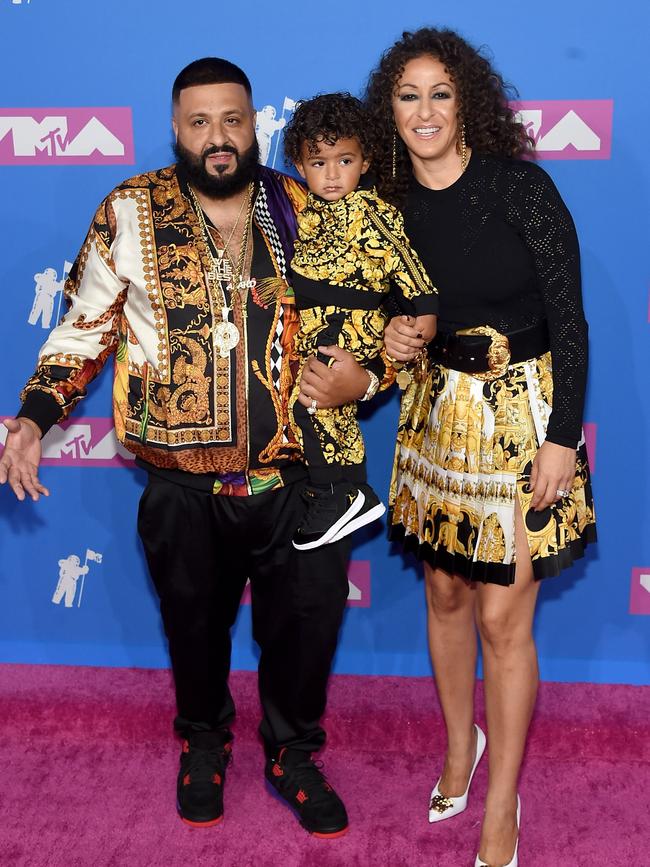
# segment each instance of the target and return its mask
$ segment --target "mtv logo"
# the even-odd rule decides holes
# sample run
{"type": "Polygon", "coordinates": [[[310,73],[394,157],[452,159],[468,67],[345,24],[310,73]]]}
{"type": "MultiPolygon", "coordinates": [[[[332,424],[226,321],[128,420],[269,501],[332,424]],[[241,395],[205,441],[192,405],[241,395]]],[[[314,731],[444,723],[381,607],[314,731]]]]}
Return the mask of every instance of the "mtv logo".
{"type": "Polygon", "coordinates": [[[116,438],[112,418],[81,418],[64,422],[54,426],[43,439],[43,456],[42,463],[46,465],[69,466],[82,466],[121,467],[134,460],[134,456],[125,449],[116,438]]]}
{"type": "Polygon", "coordinates": [[[0,165],[100,164],[134,164],[134,153],[131,109],[127,107],[99,107],[95,108],[60,108],[0,109],[0,165]]]}
{"type": "MultiPolygon", "coordinates": [[[[41,466],[71,466],[122,467],[129,466],[135,457],[120,444],[115,435],[112,418],[80,418],[55,424],[42,440],[42,455],[41,466]]],[[[3,450],[7,435],[6,429],[3,424],[0,428],[0,454],[3,450]]]]}
{"type": "Polygon", "coordinates": [[[645,568],[636,568],[632,569],[629,613],[636,615],[650,615],[650,567],[645,568]]]}
{"type": "Polygon", "coordinates": [[[354,560],[350,562],[348,570],[348,578],[349,590],[347,604],[350,607],[370,607],[371,603],[371,578],[370,561],[366,560],[354,560]]]}
{"type": "Polygon", "coordinates": [[[535,141],[536,151],[542,159],[609,159],[611,155],[613,100],[554,100],[550,101],[515,101],[510,104],[535,141]]]}
{"type": "MultiPolygon", "coordinates": [[[[351,561],[348,570],[348,580],[349,590],[347,604],[350,607],[370,607],[370,561],[351,561]]],[[[247,582],[241,601],[242,606],[251,604],[251,598],[250,583],[247,582]]]]}

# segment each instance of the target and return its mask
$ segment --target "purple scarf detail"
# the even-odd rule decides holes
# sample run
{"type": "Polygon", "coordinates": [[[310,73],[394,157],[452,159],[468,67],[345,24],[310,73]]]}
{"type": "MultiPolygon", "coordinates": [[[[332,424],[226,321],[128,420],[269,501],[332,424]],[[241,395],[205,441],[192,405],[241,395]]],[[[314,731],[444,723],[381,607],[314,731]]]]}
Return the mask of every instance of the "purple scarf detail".
{"type": "Polygon", "coordinates": [[[260,165],[258,169],[258,177],[263,182],[267,197],[269,211],[278,233],[279,238],[284,251],[286,263],[288,268],[294,254],[294,243],[297,233],[297,226],[296,219],[292,204],[283,186],[280,173],[260,165]]]}

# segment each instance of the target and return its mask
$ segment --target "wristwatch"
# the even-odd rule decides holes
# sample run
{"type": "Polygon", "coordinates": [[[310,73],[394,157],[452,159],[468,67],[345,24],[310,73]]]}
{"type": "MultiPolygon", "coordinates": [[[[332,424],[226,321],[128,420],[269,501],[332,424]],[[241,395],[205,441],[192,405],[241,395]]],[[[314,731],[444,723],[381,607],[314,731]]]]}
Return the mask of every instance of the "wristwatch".
{"type": "Polygon", "coordinates": [[[373,371],[366,369],[366,371],[370,378],[370,381],[367,389],[364,395],[359,400],[363,402],[368,401],[374,397],[379,388],[380,383],[377,375],[373,371]]]}

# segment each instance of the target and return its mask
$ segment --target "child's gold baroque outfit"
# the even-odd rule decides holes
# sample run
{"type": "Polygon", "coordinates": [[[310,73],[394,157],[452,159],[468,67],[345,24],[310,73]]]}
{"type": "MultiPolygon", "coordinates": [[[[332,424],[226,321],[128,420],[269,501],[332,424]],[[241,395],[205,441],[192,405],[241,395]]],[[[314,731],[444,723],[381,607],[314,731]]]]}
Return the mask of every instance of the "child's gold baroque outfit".
{"type": "MultiPolygon", "coordinates": [[[[395,306],[416,315],[437,313],[437,294],[418,256],[411,248],[405,232],[401,213],[377,196],[376,191],[354,191],[334,202],[328,202],[310,193],[305,208],[298,216],[298,237],[292,262],[293,282],[301,325],[296,336],[296,349],[303,362],[317,353],[318,346],[334,344],[352,353],[359,363],[372,369],[372,361],[381,356],[386,315],[384,304],[391,295],[395,306]]],[[[318,409],[310,419],[319,442],[320,449],[327,464],[358,465],[364,461],[364,446],[356,415],[356,402],[332,409],[318,409]]],[[[298,424],[294,415],[299,386],[295,386],[290,404],[291,420],[301,441],[304,430],[303,418],[298,424]]]]}

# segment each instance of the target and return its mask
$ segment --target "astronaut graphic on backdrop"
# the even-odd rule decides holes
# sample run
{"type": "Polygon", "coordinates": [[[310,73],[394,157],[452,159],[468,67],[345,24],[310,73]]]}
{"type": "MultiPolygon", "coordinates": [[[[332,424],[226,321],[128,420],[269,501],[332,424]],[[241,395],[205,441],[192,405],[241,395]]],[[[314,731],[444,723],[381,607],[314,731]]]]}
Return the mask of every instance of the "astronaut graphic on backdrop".
{"type": "Polygon", "coordinates": [[[269,167],[275,167],[278,152],[279,132],[283,129],[287,122],[284,114],[293,112],[297,104],[295,100],[285,96],[280,119],[276,120],[276,108],[272,105],[267,105],[257,111],[256,122],[256,133],[260,150],[260,164],[269,165],[273,136],[277,134],[272,161],[269,167]]]}
{"type": "Polygon", "coordinates": [[[34,300],[28,320],[29,325],[36,325],[40,317],[42,328],[47,329],[51,327],[55,301],[59,294],[55,324],[58,320],[58,315],[60,310],[63,288],[73,263],[65,261],[61,279],[57,280],[57,271],[53,268],[46,268],[43,272],[34,274],[35,287],[34,292],[34,300]]]}
{"type": "Polygon", "coordinates": [[[72,554],[65,558],[58,561],[59,569],[59,577],[51,602],[58,605],[63,601],[66,608],[72,608],[76,595],[77,597],[77,607],[80,607],[83,594],[85,576],[89,571],[88,560],[102,564],[102,554],[91,550],[87,548],[85,561],[82,566],[78,555],[72,554]],[[78,586],[79,592],[77,596],[78,586]]]}

